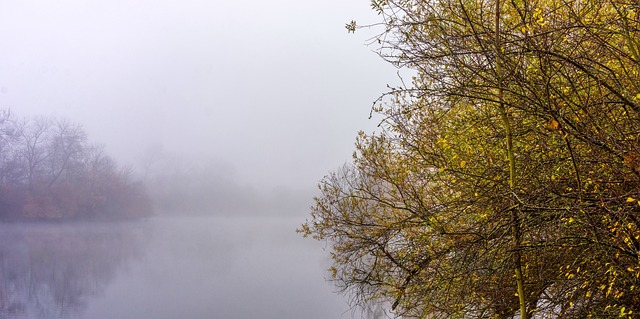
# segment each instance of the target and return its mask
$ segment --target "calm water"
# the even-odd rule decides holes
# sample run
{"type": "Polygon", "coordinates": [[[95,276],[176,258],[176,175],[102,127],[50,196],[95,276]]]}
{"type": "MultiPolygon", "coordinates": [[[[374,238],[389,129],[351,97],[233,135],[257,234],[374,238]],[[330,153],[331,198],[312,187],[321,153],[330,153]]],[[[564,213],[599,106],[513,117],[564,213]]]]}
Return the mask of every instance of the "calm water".
{"type": "Polygon", "coordinates": [[[351,318],[353,314],[347,305],[345,297],[333,294],[331,285],[324,281],[329,260],[320,243],[301,238],[294,232],[301,220],[284,218],[158,218],[132,223],[33,225],[8,224],[0,226],[0,318],[80,318],[99,319],[154,318],[287,319],[326,319],[351,318]]]}

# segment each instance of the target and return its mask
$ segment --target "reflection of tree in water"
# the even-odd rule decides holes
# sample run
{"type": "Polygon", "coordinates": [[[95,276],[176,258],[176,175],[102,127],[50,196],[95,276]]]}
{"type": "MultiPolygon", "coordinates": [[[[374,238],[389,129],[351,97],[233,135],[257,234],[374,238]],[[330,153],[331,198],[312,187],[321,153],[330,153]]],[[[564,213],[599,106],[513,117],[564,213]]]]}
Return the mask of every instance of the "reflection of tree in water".
{"type": "Polygon", "coordinates": [[[141,255],[149,230],[142,224],[109,223],[108,224],[36,225],[0,225],[0,318],[66,318],[79,316],[91,299],[102,294],[119,270],[141,255]]]}
{"type": "Polygon", "coordinates": [[[365,307],[363,317],[365,319],[381,319],[392,318],[387,313],[385,309],[385,306],[383,302],[376,302],[365,307]]]}

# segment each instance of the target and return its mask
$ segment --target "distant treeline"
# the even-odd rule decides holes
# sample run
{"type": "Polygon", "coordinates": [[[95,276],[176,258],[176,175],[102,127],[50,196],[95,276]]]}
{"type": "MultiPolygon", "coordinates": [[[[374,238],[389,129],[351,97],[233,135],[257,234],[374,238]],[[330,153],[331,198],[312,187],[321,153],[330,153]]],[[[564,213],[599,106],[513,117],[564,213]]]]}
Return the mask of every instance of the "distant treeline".
{"type": "Polygon", "coordinates": [[[105,154],[103,147],[89,143],[84,129],[79,125],[60,118],[50,117],[18,118],[6,111],[0,111],[0,220],[25,220],[110,219],[135,218],[151,214],[152,205],[142,184],[134,181],[130,170],[120,168],[112,158],[105,154]]]}

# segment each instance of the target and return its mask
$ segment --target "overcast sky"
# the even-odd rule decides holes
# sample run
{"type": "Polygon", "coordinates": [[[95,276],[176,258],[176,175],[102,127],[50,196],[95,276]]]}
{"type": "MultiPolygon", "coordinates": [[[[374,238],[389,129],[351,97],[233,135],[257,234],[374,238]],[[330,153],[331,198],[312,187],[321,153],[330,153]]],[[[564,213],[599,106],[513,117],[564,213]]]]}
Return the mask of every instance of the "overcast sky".
{"type": "Polygon", "coordinates": [[[0,0],[0,108],[10,108],[16,116],[55,115],[83,124],[92,141],[106,144],[108,152],[120,162],[139,167],[145,154],[160,150],[191,160],[217,162],[241,182],[261,187],[284,186],[294,188],[313,187],[324,175],[350,159],[357,130],[371,131],[377,123],[368,119],[371,104],[387,86],[396,82],[396,70],[381,59],[364,43],[374,33],[364,31],[348,34],[343,25],[353,19],[363,22],[375,22],[377,17],[370,9],[368,0],[236,0],[232,1],[202,0],[165,1],[161,0],[0,0]]]}

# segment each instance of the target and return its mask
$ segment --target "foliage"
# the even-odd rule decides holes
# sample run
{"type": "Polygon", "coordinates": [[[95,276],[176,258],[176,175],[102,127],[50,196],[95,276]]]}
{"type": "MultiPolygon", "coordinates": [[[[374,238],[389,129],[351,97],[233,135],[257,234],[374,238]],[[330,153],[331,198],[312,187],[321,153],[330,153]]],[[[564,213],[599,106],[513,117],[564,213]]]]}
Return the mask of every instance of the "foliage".
{"type": "Polygon", "coordinates": [[[51,220],[85,218],[104,218],[143,217],[151,212],[150,202],[142,185],[133,181],[130,172],[117,166],[113,159],[106,155],[102,147],[89,144],[85,133],[81,126],[62,119],[40,117],[27,119],[19,119],[4,111],[0,123],[0,219],[22,219],[51,220]]]}
{"type": "Polygon", "coordinates": [[[389,62],[417,71],[410,87],[393,89],[374,109],[383,116],[380,133],[359,135],[353,164],[327,176],[320,185],[321,192],[312,211],[312,219],[302,226],[303,233],[331,243],[334,281],[358,301],[389,300],[398,315],[420,318],[545,318],[632,317],[640,313],[639,276],[640,214],[640,56],[640,7],[634,2],[621,1],[437,0],[384,0],[371,3],[386,27],[376,40],[380,45],[379,54],[389,62]]]}

